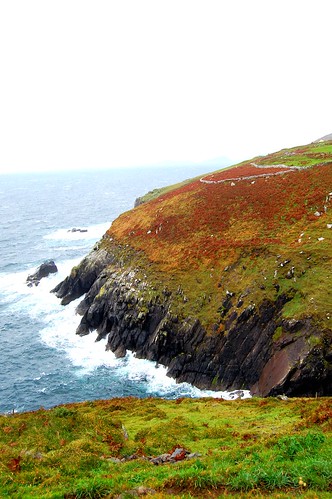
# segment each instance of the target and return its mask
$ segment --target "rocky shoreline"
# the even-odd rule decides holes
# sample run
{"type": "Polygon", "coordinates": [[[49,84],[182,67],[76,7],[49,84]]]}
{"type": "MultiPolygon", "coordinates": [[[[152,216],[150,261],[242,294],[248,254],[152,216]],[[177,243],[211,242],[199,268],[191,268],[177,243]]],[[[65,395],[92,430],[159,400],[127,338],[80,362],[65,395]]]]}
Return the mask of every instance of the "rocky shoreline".
{"type": "Polygon", "coordinates": [[[222,306],[223,314],[227,316],[225,332],[212,334],[204,329],[200,321],[192,317],[180,317],[173,312],[175,298],[164,290],[158,290],[147,300],[148,281],[137,279],[135,269],[119,265],[114,254],[97,245],[93,251],[53,291],[64,305],[86,294],[76,309],[82,318],[76,334],[85,335],[97,329],[99,339],[107,337],[107,348],[120,357],[125,355],[127,350],[134,351],[137,357],[155,361],[168,367],[168,375],[180,382],[188,382],[201,389],[223,390],[250,389],[253,395],[268,396],[283,394],[290,396],[322,396],[331,393],[331,382],[327,365],[331,359],[329,331],[319,331],[309,318],[301,320],[286,320],[281,317],[281,308],[293,297],[291,292],[279,295],[275,301],[264,300],[259,306],[252,305],[245,308],[239,315],[233,312],[227,315],[233,306],[231,294],[226,296],[222,306]],[[326,348],[315,348],[315,342],[310,341],[315,336],[326,348]],[[281,327],[284,332],[280,341],[276,340],[276,330],[281,327]]]}
{"type": "Polygon", "coordinates": [[[77,332],[81,336],[97,330],[98,339],[107,338],[107,348],[120,357],[132,350],[138,356],[167,366],[169,375],[180,382],[185,381],[203,389],[224,390],[250,390],[253,395],[328,396],[332,394],[331,221],[332,152],[330,143],[319,143],[282,150],[172,186],[154,190],[136,201],[134,209],[119,216],[93,250],[54,291],[64,305],[82,296],[76,311],[82,316],[77,332]]]}

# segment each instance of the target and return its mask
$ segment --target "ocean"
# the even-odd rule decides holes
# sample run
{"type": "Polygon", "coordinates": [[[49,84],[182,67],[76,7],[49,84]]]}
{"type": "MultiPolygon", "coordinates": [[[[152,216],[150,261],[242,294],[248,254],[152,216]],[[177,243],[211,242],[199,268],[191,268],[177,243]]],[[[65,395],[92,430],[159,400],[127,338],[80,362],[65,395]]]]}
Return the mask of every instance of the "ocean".
{"type": "Polygon", "coordinates": [[[98,170],[93,171],[6,175],[0,176],[0,391],[0,413],[31,411],[41,407],[48,408],[65,403],[125,396],[147,397],[154,396],[169,398],[210,396],[236,398],[236,393],[201,391],[185,383],[178,384],[166,375],[166,368],[144,360],[136,359],[134,353],[129,353],[124,359],[116,359],[113,353],[105,351],[105,342],[95,342],[96,337],[94,333],[81,338],[74,333],[81,317],[75,315],[76,301],[65,307],[61,306],[60,301],[50,292],[92,248],[119,214],[133,207],[136,198],[155,188],[164,186],[205,173],[209,170],[198,166],[182,167],[98,170]],[[25,278],[47,259],[55,260],[59,272],[41,280],[39,287],[28,287],[25,278]],[[73,232],[73,228],[87,230],[73,232]]]}

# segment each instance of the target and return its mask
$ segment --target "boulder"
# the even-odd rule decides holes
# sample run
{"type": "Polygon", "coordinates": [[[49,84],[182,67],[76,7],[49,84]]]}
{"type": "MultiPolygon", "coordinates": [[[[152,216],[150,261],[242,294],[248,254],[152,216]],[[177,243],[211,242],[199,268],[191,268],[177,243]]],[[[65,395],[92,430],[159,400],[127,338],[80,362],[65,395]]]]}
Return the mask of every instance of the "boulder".
{"type": "Polygon", "coordinates": [[[48,260],[39,266],[35,273],[28,275],[27,280],[27,285],[30,287],[34,286],[32,285],[38,286],[40,282],[41,279],[48,276],[49,274],[58,272],[57,266],[53,260],[48,260]]]}

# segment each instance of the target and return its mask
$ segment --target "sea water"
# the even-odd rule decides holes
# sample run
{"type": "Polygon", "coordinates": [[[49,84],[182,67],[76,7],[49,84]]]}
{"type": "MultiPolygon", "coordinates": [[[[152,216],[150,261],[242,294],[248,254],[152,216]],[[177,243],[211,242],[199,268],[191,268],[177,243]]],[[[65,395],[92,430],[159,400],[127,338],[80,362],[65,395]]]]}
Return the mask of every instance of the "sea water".
{"type": "Polygon", "coordinates": [[[167,398],[183,396],[196,397],[210,395],[227,398],[237,397],[234,393],[211,392],[201,391],[185,383],[178,384],[166,375],[167,369],[152,362],[138,359],[130,351],[124,359],[116,359],[113,353],[105,350],[106,341],[96,342],[96,333],[81,337],[74,334],[81,318],[74,313],[78,300],[64,307],[51,291],[92,248],[120,213],[132,208],[136,198],[155,188],[165,186],[207,172],[201,166],[174,168],[164,168],[118,169],[95,171],[8,175],[0,175],[0,412],[24,411],[50,407],[69,402],[125,396],[161,396],[167,398]],[[47,259],[54,259],[59,272],[41,280],[39,286],[28,287],[25,278],[47,259]],[[85,230],[72,232],[73,228],[85,230]]]}

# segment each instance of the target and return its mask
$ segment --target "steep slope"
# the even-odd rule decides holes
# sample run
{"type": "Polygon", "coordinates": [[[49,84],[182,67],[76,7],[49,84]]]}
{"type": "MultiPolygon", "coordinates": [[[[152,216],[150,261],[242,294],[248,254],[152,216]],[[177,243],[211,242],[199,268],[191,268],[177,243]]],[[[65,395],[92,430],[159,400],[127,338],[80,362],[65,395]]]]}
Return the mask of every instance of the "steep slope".
{"type": "Polygon", "coordinates": [[[108,335],[108,348],[123,356],[128,348],[139,356],[154,360],[169,366],[169,374],[180,381],[188,381],[199,387],[221,389],[250,388],[254,394],[269,395],[283,392],[293,395],[331,394],[332,330],[331,266],[332,248],[332,142],[328,141],[282,151],[239,164],[174,187],[149,193],[147,202],[142,198],[136,208],[123,214],[114,222],[101,241],[65,281],[54,289],[64,304],[87,293],[77,309],[83,316],[77,334],[85,334],[97,328],[100,338],[108,335]]]}

